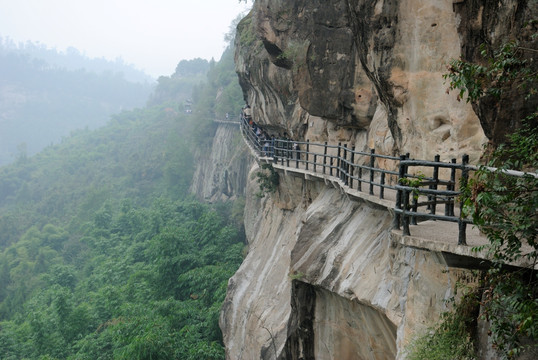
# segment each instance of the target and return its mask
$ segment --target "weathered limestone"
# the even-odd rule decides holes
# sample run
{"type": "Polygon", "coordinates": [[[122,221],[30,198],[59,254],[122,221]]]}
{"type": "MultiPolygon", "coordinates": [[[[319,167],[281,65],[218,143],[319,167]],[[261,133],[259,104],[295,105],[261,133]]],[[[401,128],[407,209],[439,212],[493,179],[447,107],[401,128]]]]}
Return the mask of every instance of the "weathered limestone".
{"type": "MultiPolygon", "coordinates": [[[[404,345],[417,330],[424,328],[445,309],[445,300],[453,295],[452,290],[457,279],[471,276],[469,271],[449,268],[438,253],[402,246],[390,240],[391,216],[384,208],[349,200],[336,189],[328,187],[322,182],[309,182],[297,177],[281,176],[281,185],[276,193],[261,200],[253,197],[248,197],[245,225],[249,242],[249,252],[240,269],[230,281],[227,297],[221,315],[221,325],[229,359],[300,359],[301,354],[312,354],[317,359],[393,359],[401,354],[404,345]],[[312,288],[310,291],[295,291],[293,283],[312,288]]],[[[255,192],[258,184],[251,179],[247,193],[255,192]]]]}
{"type": "MultiPolygon", "coordinates": [[[[439,153],[443,161],[469,153],[472,163],[478,161],[487,138],[497,141],[505,131],[507,113],[488,123],[495,109],[486,98],[475,108],[448,92],[444,78],[449,60],[463,55],[466,60],[476,60],[478,40],[496,44],[517,33],[518,27],[536,11],[536,2],[510,0],[502,3],[483,0],[256,0],[251,12],[239,25],[236,40],[236,67],[246,101],[252,106],[254,120],[271,133],[287,134],[289,138],[334,144],[341,142],[359,150],[375,149],[378,154],[410,153],[413,158],[432,159],[439,153]]],[[[411,336],[436,321],[445,307],[445,300],[452,296],[456,281],[473,282],[471,271],[449,266],[439,252],[403,245],[390,238],[391,213],[370,203],[353,201],[329,185],[283,174],[277,192],[260,200],[252,195],[258,191],[254,179],[255,167],[248,186],[245,223],[250,249],[242,266],[231,280],[220,322],[229,359],[383,359],[404,358],[404,348],[411,336]]]]}
{"type": "Polygon", "coordinates": [[[217,128],[211,148],[204,153],[196,155],[198,163],[194,174],[190,192],[195,194],[199,198],[209,202],[232,200],[239,196],[245,196],[246,180],[250,165],[252,160],[246,146],[242,141],[238,125],[220,124],[217,128]]]}
{"type": "Polygon", "coordinates": [[[417,158],[432,159],[437,152],[446,158],[468,153],[473,160],[477,160],[486,139],[481,129],[479,120],[468,103],[457,101],[455,94],[447,94],[447,86],[443,78],[448,61],[460,56],[460,42],[457,26],[459,19],[450,1],[347,1],[343,0],[295,2],[265,0],[256,2],[253,10],[239,27],[238,48],[236,55],[238,73],[249,103],[254,105],[254,117],[261,123],[296,138],[331,142],[345,141],[360,150],[372,146],[384,153],[410,153],[417,158]],[[250,42],[240,41],[246,37],[247,32],[250,36],[250,42]]]}

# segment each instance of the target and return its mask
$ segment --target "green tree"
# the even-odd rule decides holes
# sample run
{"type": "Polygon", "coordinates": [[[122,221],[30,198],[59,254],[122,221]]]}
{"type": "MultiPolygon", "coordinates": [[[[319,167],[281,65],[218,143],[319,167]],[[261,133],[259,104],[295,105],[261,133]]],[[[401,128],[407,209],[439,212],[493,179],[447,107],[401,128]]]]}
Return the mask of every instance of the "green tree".
{"type": "Polygon", "coordinates": [[[474,222],[488,238],[489,244],[478,249],[486,247],[495,265],[488,271],[485,294],[485,314],[491,322],[493,343],[502,355],[507,358],[513,358],[525,349],[522,340],[526,337],[538,342],[538,276],[534,269],[538,259],[537,225],[538,221],[538,175],[534,173],[526,173],[522,175],[515,175],[508,170],[517,169],[538,169],[538,132],[529,130],[527,124],[522,129],[511,135],[509,143],[501,146],[492,153],[489,165],[496,166],[495,170],[484,166],[477,171],[463,195],[467,197],[465,209],[472,217],[474,222]],[[507,270],[506,265],[522,261],[529,265],[529,270],[522,269],[516,272],[507,270]]]}
{"type": "MultiPolygon", "coordinates": [[[[472,216],[473,221],[488,238],[489,243],[487,247],[494,264],[486,275],[484,286],[484,312],[491,325],[491,337],[494,345],[503,358],[513,358],[525,350],[524,339],[529,339],[536,344],[538,340],[538,278],[535,269],[538,257],[537,227],[538,219],[538,177],[536,173],[538,166],[538,112],[536,106],[536,85],[538,76],[533,59],[528,57],[528,53],[537,51],[520,46],[517,41],[510,41],[493,52],[485,64],[474,64],[459,60],[452,61],[450,71],[445,77],[449,79],[451,88],[460,89],[459,97],[466,96],[467,101],[476,104],[484,97],[492,97],[502,101],[510,88],[527,89],[527,105],[531,107],[530,114],[520,121],[520,127],[503,139],[505,143],[490,151],[488,166],[481,166],[462,193],[466,213],[472,216]],[[505,266],[520,261],[528,263],[530,268],[514,271],[505,266]],[[511,170],[532,171],[525,174],[514,174],[511,170]]],[[[485,58],[491,54],[484,46],[481,53],[485,58]]]]}
{"type": "MultiPolygon", "coordinates": [[[[231,204],[207,205],[194,200],[188,194],[195,163],[192,153],[210,142],[214,129],[215,111],[229,111],[240,101],[234,88],[233,51],[227,51],[226,62],[207,62],[208,77],[182,63],[172,77],[159,79],[158,90],[146,108],[123,112],[113,116],[107,125],[96,130],[80,130],[24,161],[0,168],[0,344],[0,358],[5,359],[224,359],[225,355],[218,320],[228,280],[241,263],[244,237],[240,232],[243,203],[238,202],[232,212],[231,204]],[[193,107],[200,115],[180,113],[182,99],[193,98],[192,87],[201,82],[198,102],[193,107]]],[[[82,72],[76,75],[85,80],[78,90],[91,92],[93,96],[113,97],[122,88],[113,86],[106,93],[98,94],[99,77],[82,72]]],[[[67,98],[63,104],[68,107],[77,107],[67,98]]]]}

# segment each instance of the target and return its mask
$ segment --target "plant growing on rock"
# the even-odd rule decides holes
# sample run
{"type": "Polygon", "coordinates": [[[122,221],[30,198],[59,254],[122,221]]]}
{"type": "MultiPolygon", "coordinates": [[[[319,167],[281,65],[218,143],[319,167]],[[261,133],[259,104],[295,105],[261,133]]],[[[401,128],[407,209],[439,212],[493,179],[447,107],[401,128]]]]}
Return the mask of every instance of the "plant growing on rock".
{"type": "Polygon", "coordinates": [[[260,191],[256,195],[262,199],[267,193],[274,193],[279,185],[280,180],[278,174],[271,164],[261,164],[261,171],[256,172],[257,183],[258,181],[260,191]]]}
{"type": "Polygon", "coordinates": [[[258,38],[256,34],[256,29],[253,20],[252,16],[248,15],[241,20],[237,26],[237,32],[239,35],[239,42],[242,47],[249,48],[254,48],[256,43],[261,43],[258,38]]]}
{"type": "Polygon", "coordinates": [[[281,54],[277,56],[277,59],[289,62],[292,64],[292,69],[296,71],[302,66],[306,64],[308,49],[311,43],[307,40],[303,41],[291,41],[281,54]]]}
{"type": "MultiPolygon", "coordinates": [[[[442,76],[446,79],[450,79],[450,89],[459,89],[458,99],[465,98],[467,102],[476,102],[483,96],[488,95],[492,95],[498,98],[508,89],[514,85],[521,88],[528,89],[528,97],[536,95],[537,91],[532,85],[538,80],[538,73],[528,66],[530,62],[521,55],[526,51],[538,52],[537,50],[521,47],[517,41],[511,41],[504,44],[498,49],[493,52],[493,54],[484,65],[467,62],[461,59],[452,59],[448,69],[450,71],[442,76]]],[[[488,48],[483,44],[480,53],[484,58],[488,58],[488,48]]]]}
{"type": "Polygon", "coordinates": [[[475,317],[473,314],[478,303],[477,293],[467,290],[457,304],[451,299],[453,306],[452,310],[442,314],[440,323],[436,326],[428,329],[424,334],[413,339],[406,348],[406,359],[411,360],[443,360],[447,359],[462,360],[472,360],[477,359],[473,342],[471,335],[474,324],[475,317]]]}
{"type": "Polygon", "coordinates": [[[538,127],[538,122],[536,116],[538,105],[538,64],[535,59],[538,52],[537,20],[533,20],[525,24],[521,32],[520,39],[511,39],[500,45],[482,44],[476,59],[455,59],[450,62],[447,73],[443,76],[450,84],[448,91],[453,90],[458,90],[457,100],[463,99],[472,105],[473,109],[479,118],[483,129],[490,142],[490,150],[507,141],[506,136],[521,126],[521,121],[527,117],[531,117],[529,124],[534,128],[538,127]]]}
{"type": "Polygon", "coordinates": [[[421,172],[419,171],[415,176],[414,178],[400,178],[399,181],[400,184],[406,186],[413,188],[412,192],[414,200],[418,200],[420,193],[420,187],[425,179],[425,175],[421,172]]]}

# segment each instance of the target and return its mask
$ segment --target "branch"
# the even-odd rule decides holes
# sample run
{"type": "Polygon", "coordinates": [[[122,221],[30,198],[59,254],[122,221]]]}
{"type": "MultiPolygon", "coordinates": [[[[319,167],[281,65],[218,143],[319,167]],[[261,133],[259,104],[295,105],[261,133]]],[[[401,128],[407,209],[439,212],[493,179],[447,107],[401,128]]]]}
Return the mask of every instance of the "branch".
{"type": "Polygon", "coordinates": [[[518,46],[518,49],[520,49],[524,50],[538,53],[538,50],[536,49],[528,48],[526,47],[518,46]]]}

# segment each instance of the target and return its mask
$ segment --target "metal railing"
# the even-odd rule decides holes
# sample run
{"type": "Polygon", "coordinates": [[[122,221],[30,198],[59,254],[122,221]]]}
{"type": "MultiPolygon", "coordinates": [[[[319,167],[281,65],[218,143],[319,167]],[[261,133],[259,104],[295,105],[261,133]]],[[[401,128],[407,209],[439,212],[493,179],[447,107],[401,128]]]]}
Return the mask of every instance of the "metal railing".
{"type": "Polygon", "coordinates": [[[348,148],[346,144],[330,145],[326,142],[322,144],[316,143],[295,141],[284,139],[275,139],[272,151],[264,152],[262,147],[262,154],[273,157],[273,162],[290,167],[301,168],[306,170],[336,178],[342,181],[345,186],[360,191],[367,191],[371,195],[378,195],[380,199],[385,199],[385,189],[397,190],[395,186],[398,172],[383,168],[380,164],[380,160],[389,160],[395,162],[400,158],[376,154],[373,149],[369,152],[356,151],[354,147],[348,148]]]}
{"type": "Polygon", "coordinates": [[[438,220],[458,223],[458,245],[466,245],[466,225],[473,222],[462,215],[463,202],[460,198],[459,186],[466,186],[470,172],[477,169],[468,165],[469,157],[464,155],[460,164],[453,158],[450,163],[441,162],[438,155],[431,161],[409,159],[409,153],[398,157],[375,154],[374,148],[368,152],[356,151],[354,147],[349,147],[345,144],[332,145],[309,142],[303,142],[283,138],[265,137],[258,131],[256,124],[250,124],[244,116],[241,120],[241,133],[258,159],[278,164],[291,170],[298,169],[324,177],[329,177],[340,181],[341,186],[348,192],[352,190],[385,199],[389,198],[395,201],[395,205],[390,209],[394,211],[393,227],[397,229],[403,226],[402,235],[410,235],[410,225],[417,225],[420,220],[438,220]],[[422,173],[429,173],[428,177],[422,173]],[[460,185],[456,184],[459,178],[460,185]]]}
{"type": "Polygon", "coordinates": [[[417,220],[438,220],[458,223],[458,245],[466,245],[466,225],[473,222],[463,216],[463,201],[460,197],[460,192],[457,188],[456,179],[459,179],[461,188],[467,185],[470,169],[468,165],[469,159],[468,155],[463,155],[461,164],[457,164],[455,158],[449,163],[440,162],[438,154],[434,161],[410,160],[402,156],[399,163],[399,183],[396,187],[397,191],[396,202],[394,210],[395,214],[393,226],[398,229],[401,223],[403,227],[403,235],[410,235],[409,225],[417,225],[417,220]],[[427,177],[416,171],[409,173],[409,168],[416,167],[423,169],[432,169],[432,175],[427,177]],[[439,176],[439,169],[447,169],[447,180],[439,176]],[[442,210],[444,214],[439,214],[437,210],[442,210]],[[455,208],[458,203],[459,209],[455,208]]]}

